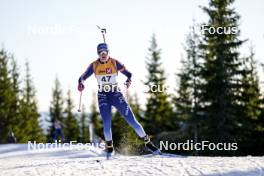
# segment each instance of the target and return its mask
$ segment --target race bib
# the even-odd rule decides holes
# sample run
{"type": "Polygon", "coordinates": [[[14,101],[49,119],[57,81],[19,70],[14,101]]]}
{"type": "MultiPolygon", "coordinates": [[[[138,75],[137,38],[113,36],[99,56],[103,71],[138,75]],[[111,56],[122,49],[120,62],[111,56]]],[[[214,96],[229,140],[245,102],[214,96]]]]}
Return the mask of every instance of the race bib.
{"type": "Polygon", "coordinates": [[[116,77],[117,79],[117,74],[107,74],[105,75],[96,75],[97,81],[99,86],[100,85],[110,85],[117,84],[117,80],[116,77]]]}

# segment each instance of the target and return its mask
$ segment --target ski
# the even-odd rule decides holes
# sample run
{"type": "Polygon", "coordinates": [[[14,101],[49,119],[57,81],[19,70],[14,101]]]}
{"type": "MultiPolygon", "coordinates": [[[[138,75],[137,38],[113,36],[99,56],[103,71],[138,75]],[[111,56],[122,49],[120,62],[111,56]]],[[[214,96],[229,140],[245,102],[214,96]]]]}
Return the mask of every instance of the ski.
{"type": "Polygon", "coordinates": [[[148,151],[151,152],[151,155],[162,155],[162,153],[159,149],[154,151],[151,150],[147,148],[148,151]]]}
{"type": "Polygon", "coordinates": [[[157,150],[151,153],[154,155],[162,155],[162,152],[159,150],[157,150]]]}

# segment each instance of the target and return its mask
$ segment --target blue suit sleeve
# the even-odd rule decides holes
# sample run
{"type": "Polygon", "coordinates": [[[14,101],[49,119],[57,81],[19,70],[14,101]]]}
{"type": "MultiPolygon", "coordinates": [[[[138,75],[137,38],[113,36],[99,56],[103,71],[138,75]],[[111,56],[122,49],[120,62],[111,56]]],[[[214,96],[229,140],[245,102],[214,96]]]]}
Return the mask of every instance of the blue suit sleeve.
{"type": "Polygon", "coordinates": [[[118,61],[116,61],[116,66],[118,71],[119,71],[127,77],[127,81],[131,80],[132,74],[132,73],[127,70],[123,64],[122,64],[118,61]]]}
{"type": "Polygon", "coordinates": [[[78,81],[79,83],[84,81],[93,74],[93,64],[90,64],[88,68],[86,70],[80,77],[78,81]]]}

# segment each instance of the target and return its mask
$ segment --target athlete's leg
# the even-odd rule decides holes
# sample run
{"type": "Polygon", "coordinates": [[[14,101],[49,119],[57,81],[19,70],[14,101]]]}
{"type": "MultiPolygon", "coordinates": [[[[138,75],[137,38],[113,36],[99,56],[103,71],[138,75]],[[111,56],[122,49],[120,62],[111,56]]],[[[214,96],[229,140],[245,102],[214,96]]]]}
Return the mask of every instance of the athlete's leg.
{"type": "Polygon", "coordinates": [[[111,103],[119,112],[125,119],[130,126],[134,129],[140,138],[142,138],[146,136],[146,134],[143,128],[139,122],[136,119],[130,107],[126,101],[122,93],[117,91],[118,92],[113,92],[111,95],[111,103]]]}
{"type": "Polygon", "coordinates": [[[65,138],[63,130],[60,128],[60,133],[62,142],[66,141],[65,140],[65,138]]]}
{"type": "Polygon", "coordinates": [[[59,130],[57,129],[55,129],[53,134],[53,138],[54,142],[56,140],[58,140],[58,136],[59,130]]]}
{"type": "Polygon", "coordinates": [[[104,136],[106,141],[111,141],[112,139],[111,122],[112,117],[111,112],[111,104],[110,104],[106,94],[101,92],[98,92],[98,100],[99,108],[103,123],[104,136]]]}

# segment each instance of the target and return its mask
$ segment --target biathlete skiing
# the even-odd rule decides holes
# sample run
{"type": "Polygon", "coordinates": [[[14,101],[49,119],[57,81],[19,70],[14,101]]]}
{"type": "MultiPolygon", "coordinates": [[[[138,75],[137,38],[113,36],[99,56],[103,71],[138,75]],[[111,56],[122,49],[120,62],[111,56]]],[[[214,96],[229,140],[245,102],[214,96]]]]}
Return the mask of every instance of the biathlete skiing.
{"type": "Polygon", "coordinates": [[[112,120],[111,107],[114,106],[124,118],[129,125],[133,128],[139,137],[139,138],[143,140],[147,149],[151,152],[155,154],[161,154],[160,150],[153,144],[141,125],[136,119],[128,103],[121,92],[117,84],[117,80],[118,72],[120,72],[127,77],[126,83],[125,81],[126,89],[130,87],[132,74],[126,69],[124,65],[117,60],[109,56],[109,49],[107,43],[100,43],[97,47],[97,54],[100,57],[90,64],[86,70],[80,77],[78,81],[78,90],[82,93],[84,86],[83,82],[94,73],[98,83],[98,102],[101,118],[102,116],[104,138],[106,142],[106,146],[105,150],[106,154],[110,156],[114,154],[114,150],[112,137],[111,124],[112,120]]]}

